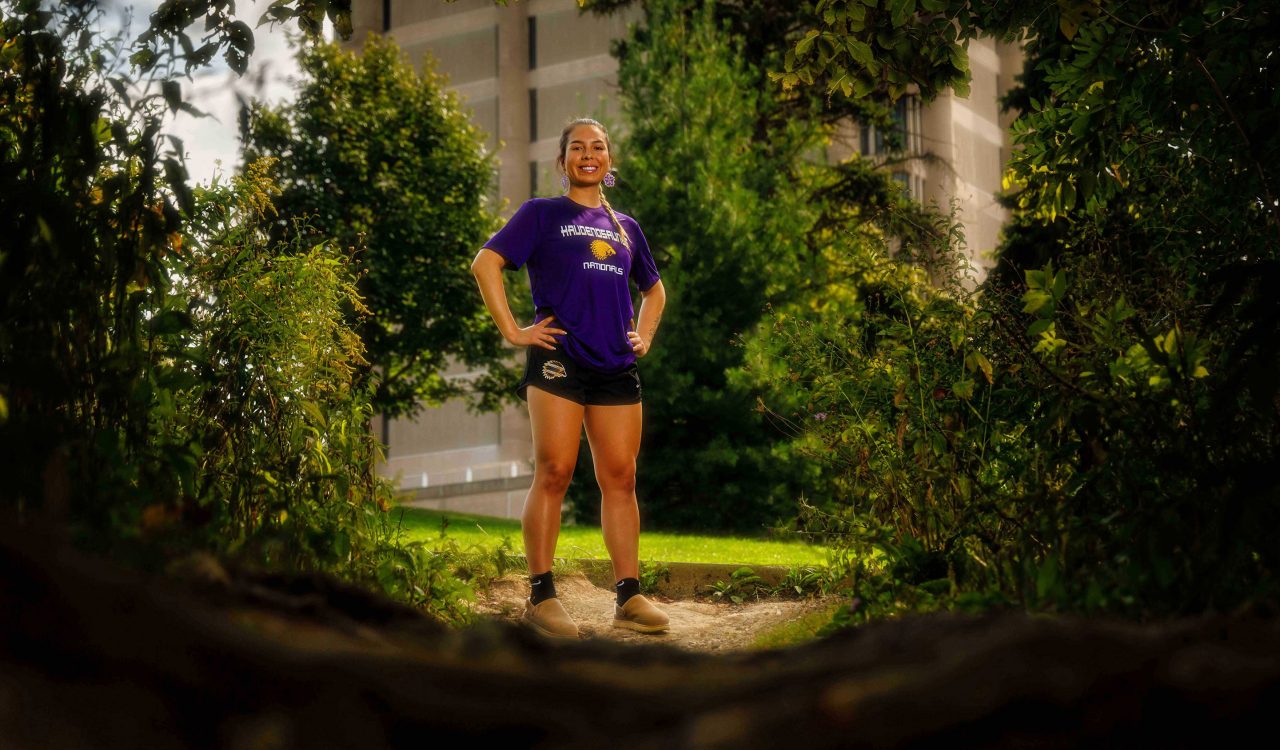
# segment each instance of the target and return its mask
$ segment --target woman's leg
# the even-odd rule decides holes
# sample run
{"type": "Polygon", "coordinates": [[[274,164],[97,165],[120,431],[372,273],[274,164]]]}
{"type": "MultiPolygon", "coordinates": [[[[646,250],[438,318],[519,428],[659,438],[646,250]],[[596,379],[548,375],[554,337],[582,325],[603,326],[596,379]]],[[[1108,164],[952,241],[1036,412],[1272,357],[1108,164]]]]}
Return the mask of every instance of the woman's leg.
{"type": "Polygon", "coordinates": [[[585,409],[585,423],[597,479],[602,493],[601,520],[605,543],[613,563],[614,580],[639,577],[638,566],[639,515],[635,491],[636,461],[640,446],[642,422],[642,403],[615,406],[587,405],[585,409]]]}
{"type": "Polygon", "coordinates": [[[528,386],[526,393],[531,420],[535,457],[534,480],[527,497],[522,517],[522,530],[530,575],[536,575],[550,570],[560,527],[561,505],[575,468],[584,416],[584,407],[571,400],[550,393],[535,386],[528,386]]]}

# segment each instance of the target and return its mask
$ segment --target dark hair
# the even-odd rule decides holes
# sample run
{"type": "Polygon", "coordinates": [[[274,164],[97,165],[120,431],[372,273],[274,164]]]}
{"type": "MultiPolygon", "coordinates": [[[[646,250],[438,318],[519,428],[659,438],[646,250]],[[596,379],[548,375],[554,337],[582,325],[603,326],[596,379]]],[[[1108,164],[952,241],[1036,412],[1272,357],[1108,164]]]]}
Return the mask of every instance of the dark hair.
{"type": "MultiPolygon", "coordinates": [[[[611,163],[613,159],[613,147],[607,131],[603,125],[595,119],[583,117],[570,120],[565,126],[560,137],[558,160],[563,165],[568,144],[569,135],[576,126],[585,124],[597,127],[604,135],[605,140],[611,163]]],[[[599,186],[601,202],[609,214],[619,233],[625,246],[630,250],[630,242],[628,236],[607,199],[601,182],[599,186]]]]}

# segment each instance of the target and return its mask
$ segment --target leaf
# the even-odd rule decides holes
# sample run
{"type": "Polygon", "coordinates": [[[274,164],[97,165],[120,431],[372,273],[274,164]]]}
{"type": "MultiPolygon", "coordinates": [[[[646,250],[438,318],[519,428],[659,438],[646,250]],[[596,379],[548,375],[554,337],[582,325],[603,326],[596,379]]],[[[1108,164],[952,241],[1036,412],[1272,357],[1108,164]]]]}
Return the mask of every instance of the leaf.
{"type": "Polygon", "coordinates": [[[180,84],[176,81],[170,80],[164,80],[161,85],[163,96],[167,103],[171,111],[176,112],[182,101],[180,84]]]}
{"type": "Polygon", "coordinates": [[[107,80],[117,94],[127,106],[132,106],[132,101],[127,92],[127,88],[125,82],[121,79],[117,77],[111,77],[107,80]]]}
{"type": "Polygon", "coordinates": [[[1065,298],[1065,293],[1067,285],[1067,278],[1066,271],[1060,271],[1054,276],[1052,284],[1052,293],[1054,299],[1060,301],[1065,298]]]}
{"type": "Polygon", "coordinates": [[[1022,298],[1025,304],[1022,312],[1038,315],[1040,315],[1047,310],[1052,311],[1053,303],[1053,297],[1047,292],[1033,289],[1025,293],[1022,298]]]}
{"type": "Polygon", "coordinates": [[[952,391],[956,397],[962,400],[968,400],[972,398],[976,385],[975,381],[967,377],[954,381],[951,387],[952,391]]]}
{"type": "Polygon", "coordinates": [[[187,183],[189,176],[187,169],[183,164],[173,158],[165,157],[163,161],[163,166],[167,180],[177,199],[179,205],[183,212],[189,215],[193,214],[195,210],[194,199],[190,188],[187,183]]]}
{"type": "Polygon", "coordinates": [[[908,16],[912,15],[915,10],[915,0],[891,0],[892,4],[891,13],[891,21],[893,28],[901,27],[906,21],[908,16]]]}
{"type": "Polygon", "coordinates": [[[237,20],[229,25],[227,31],[229,41],[235,46],[246,54],[252,54],[255,49],[255,41],[253,33],[250,27],[243,21],[237,20]]]}
{"type": "Polygon", "coordinates": [[[1083,137],[1087,132],[1089,128],[1091,120],[1087,113],[1081,112],[1075,118],[1069,130],[1070,134],[1077,138],[1083,137]]]}
{"type": "Polygon", "coordinates": [[[324,413],[319,405],[315,401],[309,400],[304,400],[302,404],[303,409],[316,425],[322,428],[327,427],[327,421],[324,413]]]}
{"type": "Polygon", "coordinates": [[[856,61],[861,63],[865,66],[869,67],[875,65],[874,55],[869,45],[855,39],[848,39],[846,42],[846,48],[852,58],[856,61]]]}
{"type": "Polygon", "coordinates": [[[806,36],[797,43],[795,47],[796,56],[802,56],[806,55],[811,47],[814,40],[821,33],[815,29],[811,29],[806,36]]]}
{"type": "Polygon", "coordinates": [[[191,58],[192,64],[201,66],[207,65],[219,48],[220,43],[215,41],[206,44],[192,53],[191,58]]]}
{"type": "Polygon", "coordinates": [[[975,369],[981,371],[989,384],[993,382],[993,367],[987,358],[979,352],[974,351],[970,353],[966,358],[966,365],[969,365],[971,360],[975,369]]]}
{"type": "Polygon", "coordinates": [[[1062,184],[1062,206],[1065,211],[1069,211],[1075,206],[1076,198],[1076,190],[1072,183],[1068,181],[1062,184]]]}
{"type": "Polygon", "coordinates": [[[234,48],[228,48],[224,54],[224,58],[233,71],[242,76],[246,72],[248,64],[248,57],[240,51],[234,48]]]}
{"type": "Polygon", "coordinates": [[[1048,318],[1043,318],[1034,322],[1028,327],[1027,332],[1028,336],[1035,337],[1040,335],[1050,328],[1053,324],[1053,320],[1048,318]]]}
{"type": "Polygon", "coordinates": [[[1078,28],[1078,24],[1070,19],[1064,14],[1060,19],[1059,27],[1064,36],[1069,40],[1073,40],[1078,28]]]}
{"type": "Polygon", "coordinates": [[[142,49],[130,55],[129,59],[130,63],[136,66],[143,72],[147,72],[151,70],[155,63],[156,59],[156,55],[151,49],[142,49]]]}

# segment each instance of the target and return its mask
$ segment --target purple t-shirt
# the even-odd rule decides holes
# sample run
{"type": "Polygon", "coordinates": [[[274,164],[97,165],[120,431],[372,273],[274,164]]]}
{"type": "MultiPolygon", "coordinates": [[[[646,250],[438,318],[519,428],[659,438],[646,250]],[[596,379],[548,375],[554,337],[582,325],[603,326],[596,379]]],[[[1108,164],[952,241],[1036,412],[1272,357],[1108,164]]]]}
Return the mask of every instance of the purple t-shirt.
{"type": "Polygon", "coordinates": [[[631,217],[614,210],[630,241],[629,251],[604,207],[586,207],[565,196],[550,198],[532,198],[526,201],[497,233],[483,245],[507,259],[505,270],[517,270],[527,264],[537,323],[552,314],[556,316],[551,325],[567,331],[567,335],[553,334],[558,346],[578,364],[607,374],[622,371],[637,359],[626,334],[634,313],[628,279],[633,278],[641,291],[648,291],[660,278],[648,244],[637,223],[631,217]]]}

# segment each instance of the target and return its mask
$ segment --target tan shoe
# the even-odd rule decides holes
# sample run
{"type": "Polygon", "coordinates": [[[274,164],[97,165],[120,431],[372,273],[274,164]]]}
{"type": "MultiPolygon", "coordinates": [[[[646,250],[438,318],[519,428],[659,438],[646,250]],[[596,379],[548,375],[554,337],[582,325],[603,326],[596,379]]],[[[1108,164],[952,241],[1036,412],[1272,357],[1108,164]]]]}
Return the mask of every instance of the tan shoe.
{"type": "Polygon", "coordinates": [[[558,638],[579,639],[579,634],[577,625],[564,608],[557,597],[553,597],[543,601],[537,605],[532,604],[531,598],[526,598],[526,607],[521,621],[537,632],[549,637],[558,638]]]}
{"type": "Polygon", "coordinates": [[[630,597],[622,607],[615,606],[615,616],[612,626],[630,629],[644,633],[658,633],[667,632],[669,628],[669,619],[667,615],[642,595],[637,594],[630,597]]]}

